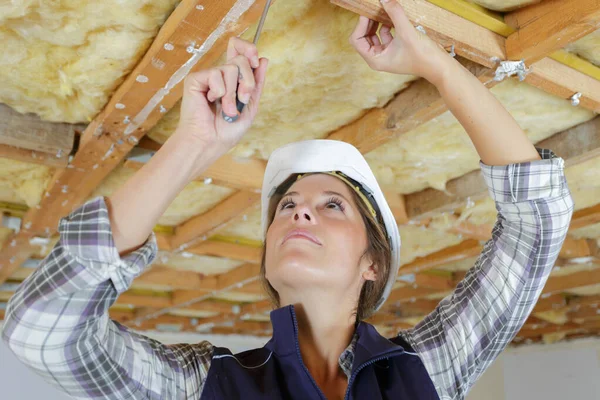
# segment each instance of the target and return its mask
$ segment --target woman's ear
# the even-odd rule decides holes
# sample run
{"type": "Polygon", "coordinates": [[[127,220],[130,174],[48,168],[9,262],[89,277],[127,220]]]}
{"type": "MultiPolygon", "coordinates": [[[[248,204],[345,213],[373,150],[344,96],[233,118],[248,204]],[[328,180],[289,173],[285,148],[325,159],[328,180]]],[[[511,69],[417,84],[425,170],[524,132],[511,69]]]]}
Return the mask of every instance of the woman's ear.
{"type": "Polygon", "coordinates": [[[362,278],[366,281],[375,281],[377,277],[377,266],[373,262],[369,254],[365,253],[362,258],[360,265],[362,278]]]}
{"type": "Polygon", "coordinates": [[[376,265],[372,264],[369,264],[368,268],[364,271],[363,272],[362,276],[364,280],[373,281],[377,280],[377,269],[376,265]]]}

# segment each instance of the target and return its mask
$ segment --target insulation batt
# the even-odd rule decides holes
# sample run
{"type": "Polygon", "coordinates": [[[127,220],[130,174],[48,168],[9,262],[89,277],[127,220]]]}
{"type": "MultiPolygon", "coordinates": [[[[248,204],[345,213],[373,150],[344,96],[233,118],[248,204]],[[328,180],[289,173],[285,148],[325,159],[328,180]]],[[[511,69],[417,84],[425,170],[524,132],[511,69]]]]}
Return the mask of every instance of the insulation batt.
{"type": "MultiPolygon", "coordinates": [[[[447,181],[479,168],[479,157],[467,134],[452,114],[448,111],[440,116],[365,155],[380,184],[401,193],[410,193],[430,187],[443,190],[447,181]]],[[[592,112],[579,107],[573,107],[569,101],[548,94],[525,83],[510,78],[490,90],[513,116],[531,140],[537,142],[594,117],[592,112]]]]}
{"type": "MultiPolygon", "coordinates": [[[[358,118],[368,109],[384,105],[413,78],[372,71],[350,45],[348,39],[357,21],[356,15],[321,0],[304,0],[300,1],[278,1],[274,3],[269,13],[258,47],[262,56],[269,58],[270,62],[266,85],[261,102],[261,110],[252,128],[233,151],[236,156],[267,158],[273,150],[285,144],[303,139],[322,138],[332,131],[358,118]]],[[[148,135],[156,141],[163,142],[175,129],[178,121],[179,109],[178,105],[169,112],[148,135]]],[[[244,37],[251,40],[256,28],[249,28],[244,37]]]]}
{"type": "Polygon", "coordinates": [[[23,204],[32,207],[39,203],[46,188],[50,182],[53,171],[53,169],[40,165],[27,163],[9,159],[0,158],[0,201],[18,204],[23,204]]]}
{"type": "MultiPolygon", "coordinates": [[[[234,192],[234,190],[213,185],[206,185],[202,182],[193,181],[189,184],[181,191],[162,216],[159,221],[159,225],[176,226],[194,216],[199,215],[207,211],[219,203],[234,192]]],[[[127,181],[136,171],[121,165],[114,170],[102,183],[94,192],[91,197],[102,196],[108,196],[127,181]]]]}
{"type": "MultiPolygon", "coordinates": [[[[597,176],[600,176],[600,158],[593,158],[583,163],[566,168],[565,173],[568,185],[573,197],[575,204],[575,210],[579,210],[593,206],[599,203],[600,197],[600,181],[597,176]]],[[[465,220],[475,225],[486,224],[494,224],[497,214],[494,203],[490,198],[486,198],[471,205],[467,206],[455,211],[460,215],[459,221],[465,220]]],[[[600,224],[596,224],[588,227],[581,228],[571,233],[575,238],[595,238],[600,237],[600,224]]],[[[437,217],[438,222],[442,217],[437,217]]]]}
{"type": "Polygon", "coordinates": [[[0,41],[2,48],[0,55],[0,103],[5,103],[21,112],[35,112],[46,120],[68,122],[88,122],[104,107],[112,93],[132,69],[148,48],[160,27],[180,0],[101,0],[56,0],[52,1],[20,0],[0,2],[0,41]]]}

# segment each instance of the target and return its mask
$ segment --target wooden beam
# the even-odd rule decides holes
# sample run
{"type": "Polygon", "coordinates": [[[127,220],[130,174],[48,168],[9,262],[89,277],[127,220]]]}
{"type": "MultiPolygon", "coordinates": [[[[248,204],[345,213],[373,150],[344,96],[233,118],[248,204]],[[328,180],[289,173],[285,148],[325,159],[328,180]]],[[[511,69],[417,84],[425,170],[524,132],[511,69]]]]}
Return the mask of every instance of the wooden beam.
{"type": "Polygon", "coordinates": [[[522,338],[530,338],[552,333],[568,333],[585,331],[586,332],[596,332],[600,330],[600,320],[592,321],[582,324],[568,323],[564,325],[557,325],[551,324],[535,329],[529,326],[524,326],[516,336],[522,338]]]}
{"type": "Polygon", "coordinates": [[[171,296],[166,296],[144,295],[136,294],[135,291],[130,289],[130,290],[121,294],[116,300],[116,304],[127,305],[132,305],[138,307],[163,308],[169,307],[172,303],[171,296]]]}
{"type": "Polygon", "coordinates": [[[240,215],[246,212],[260,201],[260,194],[244,191],[239,191],[226,199],[208,211],[199,216],[195,217],[176,227],[174,235],[171,240],[171,244],[175,248],[185,249],[199,242],[206,240],[210,236],[240,215]]]}
{"type": "MultiPolygon", "coordinates": [[[[401,92],[389,103],[383,109],[374,109],[361,118],[341,128],[329,135],[328,139],[344,141],[352,144],[364,154],[369,152],[391,140],[395,139],[440,115],[449,110],[447,106],[434,85],[423,79],[419,79],[411,83],[409,87],[401,92]]],[[[468,69],[489,88],[495,86],[498,82],[493,80],[493,74],[491,70],[459,56],[458,58],[463,66],[468,69]]]]}
{"type": "Polygon", "coordinates": [[[0,144],[16,147],[42,153],[46,153],[60,159],[68,159],[70,153],[73,148],[76,132],[81,132],[85,129],[85,125],[75,125],[63,123],[56,123],[44,121],[36,115],[30,114],[23,115],[4,104],[0,104],[0,144]]]}
{"type": "Polygon", "coordinates": [[[562,276],[551,276],[548,280],[544,288],[544,293],[558,293],[577,288],[593,285],[600,284],[600,269],[593,270],[588,270],[562,276]]]}
{"type": "Polygon", "coordinates": [[[600,0],[548,0],[510,13],[505,16],[505,22],[518,30],[510,35],[506,41],[506,49],[508,58],[512,60],[524,60],[529,65],[543,58],[548,54],[560,49],[597,29],[600,24],[600,0]]]}
{"type": "Polygon", "coordinates": [[[532,314],[543,312],[550,311],[562,308],[567,305],[567,298],[560,294],[548,295],[547,293],[546,295],[542,295],[536,304],[532,312],[532,314]]]}
{"type": "Polygon", "coordinates": [[[537,62],[531,72],[525,78],[525,82],[542,90],[548,93],[565,99],[569,99],[576,93],[582,94],[578,105],[596,113],[600,113],[600,81],[584,74],[572,68],[553,59],[547,57],[537,62]]]}
{"type": "Polygon", "coordinates": [[[482,246],[478,240],[468,239],[456,245],[452,246],[446,248],[423,257],[419,257],[410,263],[400,267],[400,273],[405,274],[417,272],[421,272],[426,270],[435,268],[446,264],[459,261],[476,256],[481,252],[482,246]]]}
{"type": "Polygon", "coordinates": [[[16,147],[0,144],[0,157],[7,158],[23,162],[37,164],[55,168],[65,168],[68,164],[68,155],[57,158],[55,154],[46,153],[32,150],[28,150],[16,147]]]}
{"type": "Polygon", "coordinates": [[[577,229],[593,224],[600,223],[600,204],[590,207],[574,212],[573,217],[572,215],[571,223],[569,227],[569,231],[571,232],[577,229]]]}
{"type": "Polygon", "coordinates": [[[154,265],[134,280],[134,283],[152,284],[169,286],[175,289],[213,290],[216,288],[216,276],[206,276],[200,273],[189,271],[179,270],[161,265],[154,265]]]}
{"type": "Polygon", "coordinates": [[[224,257],[236,260],[240,260],[250,263],[260,263],[262,249],[245,245],[219,241],[213,240],[208,240],[192,246],[186,249],[186,251],[197,255],[206,255],[218,257],[224,257]]]}
{"type": "MultiPolygon", "coordinates": [[[[446,48],[450,48],[454,44],[456,53],[479,64],[492,68],[496,65],[491,58],[505,59],[504,43],[505,39],[500,35],[458,16],[453,13],[424,0],[399,0],[410,21],[422,26],[429,36],[446,48]]],[[[356,13],[390,25],[391,21],[383,8],[379,0],[331,0],[332,3],[356,13]]]]}
{"type": "Polygon", "coordinates": [[[587,306],[589,307],[580,307],[577,309],[569,312],[568,315],[569,319],[573,321],[578,320],[587,320],[600,317],[600,310],[596,307],[587,306]]]}
{"type": "Polygon", "coordinates": [[[182,96],[183,80],[188,73],[213,65],[225,51],[229,38],[243,32],[261,16],[266,0],[247,1],[243,0],[204,0],[201,8],[196,8],[197,1],[183,0],[162,27],[150,48],[136,67],[114,94],[104,109],[90,124],[82,135],[79,149],[71,163],[73,168],[67,168],[55,175],[39,205],[40,209],[33,209],[26,217],[25,226],[29,226],[14,237],[18,246],[6,248],[0,255],[0,284],[25,260],[19,256],[30,245],[24,236],[44,232],[49,234],[56,229],[59,219],[80,205],[100,183],[125,157],[144,135],[182,96]]]}
{"type": "MultiPolygon", "coordinates": [[[[430,37],[447,49],[454,44],[456,53],[466,58],[489,68],[496,68],[496,60],[507,60],[505,49],[505,38],[501,35],[490,31],[474,22],[462,18],[454,13],[423,0],[399,0],[408,17],[414,24],[421,25],[430,37]]],[[[567,99],[577,92],[582,93],[580,105],[593,111],[600,112],[600,81],[582,72],[547,57],[537,62],[534,69],[530,71],[526,78],[528,82],[551,94],[567,99]]],[[[342,7],[380,22],[391,23],[389,18],[378,0],[331,0],[331,2],[342,7]]],[[[596,72],[600,71],[595,66],[590,67],[596,72]]],[[[441,6],[443,2],[435,2],[441,6]]]]}
{"type": "MultiPolygon", "coordinates": [[[[476,170],[447,182],[445,192],[430,188],[405,196],[406,209],[409,219],[419,219],[429,217],[445,211],[451,211],[464,205],[469,201],[475,201],[489,196],[488,189],[480,170],[476,170]]],[[[565,159],[566,165],[571,166],[578,164],[598,155],[600,151],[600,138],[598,134],[600,127],[600,116],[557,134],[536,144],[539,147],[553,149],[557,149],[557,154],[565,159]],[[572,141],[575,145],[567,143],[572,141]]]]}
{"type": "Polygon", "coordinates": [[[567,259],[584,257],[588,257],[592,255],[589,241],[585,239],[575,239],[567,236],[562,246],[559,254],[559,258],[567,259]]]}
{"type": "MultiPolygon", "coordinates": [[[[242,158],[229,155],[223,155],[196,179],[199,181],[205,181],[210,178],[211,183],[220,186],[259,193],[262,188],[262,181],[266,165],[265,161],[258,159],[242,158]]],[[[124,165],[125,167],[136,171],[142,168],[146,163],[134,160],[127,160],[124,165]]]]}
{"type": "Polygon", "coordinates": [[[169,306],[157,311],[142,312],[137,315],[135,322],[154,319],[159,316],[166,314],[172,309],[184,307],[188,307],[193,304],[201,302],[215,296],[216,294],[233,290],[237,290],[257,280],[260,272],[260,265],[252,263],[248,263],[240,266],[228,272],[222,274],[216,275],[214,285],[212,284],[206,288],[196,288],[188,290],[175,290],[172,295],[172,301],[169,306]]]}

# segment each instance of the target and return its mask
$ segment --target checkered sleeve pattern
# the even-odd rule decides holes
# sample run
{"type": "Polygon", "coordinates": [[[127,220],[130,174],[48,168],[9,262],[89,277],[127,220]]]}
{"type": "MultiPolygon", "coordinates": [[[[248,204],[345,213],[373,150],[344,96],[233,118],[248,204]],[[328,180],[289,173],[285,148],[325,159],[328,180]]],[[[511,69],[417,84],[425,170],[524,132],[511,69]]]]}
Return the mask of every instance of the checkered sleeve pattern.
{"type": "Polygon", "coordinates": [[[31,369],[60,390],[77,399],[176,399],[199,398],[212,359],[213,347],[208,341],[194,344],[166,345],[135,332],[109,318],[108,309],[155,258],[158,249],[153,232],[142,247],[121,258],[114,244],[107,207],[103,196],[89,201],[60,221],[59,227],[60,239],[51,252],[34,272],[19,287],[8,303],[2,337],[14,354],[31,369]]]}
{"type": "Polygon", "coordinates": [[[409,342],[418,353],[430,375],[441,399],[463,399],[477,379],[512,340],[526,321],[541,293],[565,239],[573,211],[573,203],[564,175],[564,161],[549,150],[538,149],[541,160],[501,166],[490,166],[480,163],[482,172],[498,211],[498,217],[492,233],[492,239],[487,242],[475,263],[451,295],[443,299],[433,312],[412,329],[402,331],[398,334],[409,342]]]}

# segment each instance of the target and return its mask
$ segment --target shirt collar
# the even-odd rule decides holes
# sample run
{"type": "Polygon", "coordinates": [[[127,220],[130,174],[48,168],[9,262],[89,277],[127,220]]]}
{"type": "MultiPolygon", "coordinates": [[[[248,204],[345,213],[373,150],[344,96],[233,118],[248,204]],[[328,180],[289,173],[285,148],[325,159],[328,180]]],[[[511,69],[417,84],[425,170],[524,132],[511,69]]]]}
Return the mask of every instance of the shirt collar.
{"type": "MultiPolygon", "coordinates": [[[[342,353],[339,358],[339,364],[346,376],[350,377],[355,368],[361,364],[371,359],[396,351],[403,351],[402,347],[381,336],[372,325],[365,322],[359,322],[356,328],[350,343],[342,353]]],[[[273,328],[273,337],[266,346],[280,356],[288,355],[299,351],[298,334],[298,328],[293,304],[284,307],[271,311],[270,316],[273,328]]]]}

